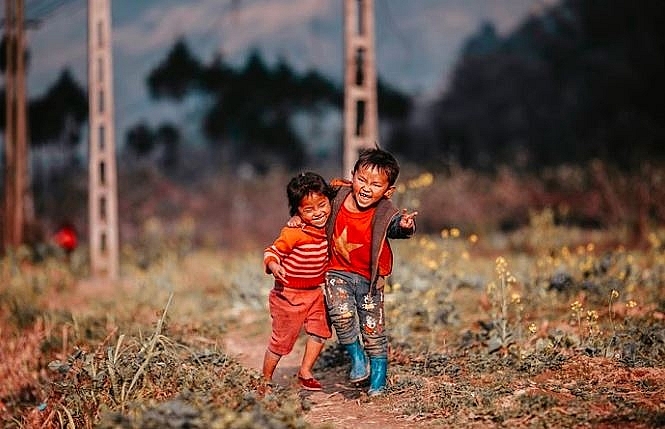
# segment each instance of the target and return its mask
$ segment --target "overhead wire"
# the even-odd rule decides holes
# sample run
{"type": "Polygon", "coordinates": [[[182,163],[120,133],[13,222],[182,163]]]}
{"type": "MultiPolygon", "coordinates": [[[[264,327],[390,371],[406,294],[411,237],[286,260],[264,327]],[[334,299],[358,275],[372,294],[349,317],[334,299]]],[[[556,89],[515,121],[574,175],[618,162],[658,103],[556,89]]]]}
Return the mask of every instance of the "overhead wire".
{"type": "Polygon", "coordinates": [[[36,22],[42,22],[52,17],[63,10],[63,7],[75,3],[79,3],[78,10],[82,9],[87,6],[86,1],[84,0],[35,0],[31,1],[27,1],[25,7],[26,12],[25,15],[27,21],[36,22]]]}

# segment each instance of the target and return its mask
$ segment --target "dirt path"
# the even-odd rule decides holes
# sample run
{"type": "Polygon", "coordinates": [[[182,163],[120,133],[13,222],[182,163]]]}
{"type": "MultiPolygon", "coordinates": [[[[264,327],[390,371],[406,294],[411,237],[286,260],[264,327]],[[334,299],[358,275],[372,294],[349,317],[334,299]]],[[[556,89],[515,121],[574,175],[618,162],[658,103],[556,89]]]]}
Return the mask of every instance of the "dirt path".
{"type": "MultiPolygon", "coordinates": [[[[361,388],[355,388],[346,381],[346,373],[320,372],[316,375],[324,386],[323,391],[315,392],[304,391],[300,393],[312,407],[305,414],[306,421],[315,426],[327,425],[328,427],[378,429],[415,428],[414,421],[407,421],[389,410],[389,397],[376,398],[369,400],[361,388]]],[[[227,353],[237,359],[242,365],[260,371],[267,340],[269,336],[269,323],[257,320],[252,314],[245,316],[250,323],[226,333],[224,342],[227,353]]],[[[296,375],[305,344],[299,342],[294,348],[293,352],[282,359],[275,372],[273,381],[283,387],[295,387],[295,373],[296,375]]]]}

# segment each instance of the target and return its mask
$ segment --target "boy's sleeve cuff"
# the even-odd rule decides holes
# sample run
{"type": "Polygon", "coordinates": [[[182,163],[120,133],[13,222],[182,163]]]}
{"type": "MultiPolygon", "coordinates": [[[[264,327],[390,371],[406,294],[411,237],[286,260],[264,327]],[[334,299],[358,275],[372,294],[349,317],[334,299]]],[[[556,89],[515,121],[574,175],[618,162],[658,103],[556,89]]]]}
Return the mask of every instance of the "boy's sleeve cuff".
{"type": "Polygon", "coordinates": [[[272,273],[269,269],[268,267],[270,263],[270,262],[275,261],[273,262],[279,263],[279,259],[275,257],[275,256],[271,254],[268,254],[264,256],[264,267],[266,274],[270,274],[272,273]]]}

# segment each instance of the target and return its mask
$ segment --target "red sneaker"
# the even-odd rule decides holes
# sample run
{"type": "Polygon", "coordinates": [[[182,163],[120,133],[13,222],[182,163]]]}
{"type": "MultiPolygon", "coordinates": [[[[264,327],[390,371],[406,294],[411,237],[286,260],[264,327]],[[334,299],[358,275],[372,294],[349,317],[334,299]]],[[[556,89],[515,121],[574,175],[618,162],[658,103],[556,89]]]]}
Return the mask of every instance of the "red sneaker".
{"type": "Polygon", "coordinates": [[[323,387],[319,381],[312,377],[313,378],[307,378],[307,379],[300,376],[298,376],[299,381],[302,388],[306,390],[315,391],[319,391],[323,389],[323,387]]]}

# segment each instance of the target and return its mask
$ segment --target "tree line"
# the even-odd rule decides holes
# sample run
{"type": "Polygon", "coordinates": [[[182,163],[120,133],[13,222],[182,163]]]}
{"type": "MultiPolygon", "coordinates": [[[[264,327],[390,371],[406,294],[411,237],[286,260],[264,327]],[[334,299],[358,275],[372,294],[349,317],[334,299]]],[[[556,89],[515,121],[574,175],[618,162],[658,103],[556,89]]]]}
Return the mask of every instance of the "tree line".
{"type": "Polygon", "coordinates": [[[486,23],[467,40],[461,52],[447,91],[421,113],[426,119],[419,121],[421,125],[404,127],[392,137],[391,144],[415,161],[437,165],[455,163],[478,169],[492,169],[500,163],[535,171],[544,166],[568,163],[583,165],[594,158],[625,169],[638,168],[645,160],[661,162],[665,159],[665,107],[664,103],[665,47],[660,29],[665,20],[665,9],[659,0],[631,2],[620,0],[566,0],[537,16],[531,16],[511,34],[500,37],[491,23],[486,23]]]}
{"type": "MultiPolygon", "coordinates": [[[[437,170],[451,164],[490,170],[501,164],[535,170],[547,165],[583,163],[596,158],[624,168],[638,167],[643,160],[662,161],[665,154],[665,121],[663,117],[663,77],[665,73],[665,47],[659,32],[665,11],[658,0],[628,2],[621,0],[565,0],[540,14],[528,17],[514,32],[501,37],[489,21],[465,41],[447,88],[431,104],[416,108],[415,99],[379,79],[378,96],[383,146],[409,160],[437,170]]],[[[300,74],[282,59],[270,67],[256,49],[243,66],[234,68],[220,56],[206,64],[194,55],[185,38],[180,38],[144,80],[154,102],[183,103],[189,96],[200,97],[202,110],[196,126],[211,153],[216,153],[228,168],[246,163],[260,172],[278,164],[294,170],[308,162],[305,142],[294,125],[294,116],[304,113],[312,120],[330,109],[342,115],[343,87],[314,69],[300,74]]],[[[87,119],[87,95],[66,69],[44,95],[29,101],[29,138],[33,147],[77,148],[87,119]]],[[[177,168],[185,144],[181,124],[164,123],[153,128],[141,119],[125,133],[123,150],[141,159],[159,153],[160,166],[166,171],[177,168]]],[[[0,100],[0,126],[4,129],[4,100],[0,100]]],[[[0,65],[4,68],[4,54],[0,51],[0,65]]]]}

